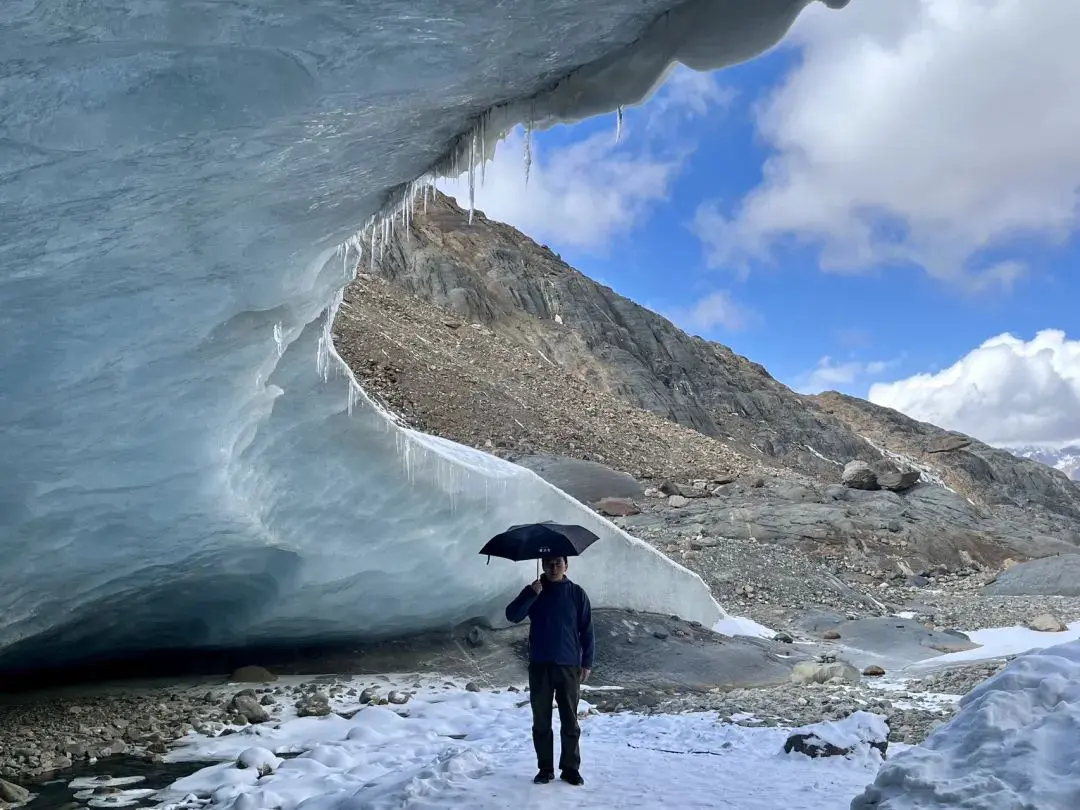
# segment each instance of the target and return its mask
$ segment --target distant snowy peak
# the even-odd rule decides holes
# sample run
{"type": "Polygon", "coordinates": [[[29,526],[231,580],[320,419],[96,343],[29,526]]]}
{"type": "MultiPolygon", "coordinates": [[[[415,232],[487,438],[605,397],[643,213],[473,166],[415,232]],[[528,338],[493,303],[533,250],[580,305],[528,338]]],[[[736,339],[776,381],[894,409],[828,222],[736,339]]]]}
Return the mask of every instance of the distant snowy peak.
{"type": "Polygon", "coordinates": [[[1033,460],[1062,471],[1074,481],[1080,481],[1080,445],[1071,445],[1058,449],[1031,447],[1006,448],[1015,455],[1033,460]]]}

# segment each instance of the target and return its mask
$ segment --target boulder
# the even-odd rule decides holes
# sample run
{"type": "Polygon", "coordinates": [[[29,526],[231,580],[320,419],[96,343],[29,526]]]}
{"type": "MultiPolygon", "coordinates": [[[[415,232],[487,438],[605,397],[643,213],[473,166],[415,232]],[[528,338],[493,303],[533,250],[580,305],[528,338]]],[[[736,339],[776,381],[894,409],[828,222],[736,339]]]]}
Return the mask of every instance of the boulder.
{"type": "Polygon", "coordinates": [[[877,482],[880,488],[896,492],[902,491],[912,488],[920,479],[921,473],[918,471],[897,472],[882,473],[877,476],[877,482]]]}
{"type": "Polygon", "coordinates": [[[235,683],[269,683],[277,680],[277,676],[266,669],[258,666],[245,666],[234,671],[229,680],[235,683]]]}
{"type": "Polygon", "coordinates": [[[227,706],[227,711],[242,718],[252,724],[265,722],[270,719],[270,715],[260,704],[258,699],[253,690],[248,689],[240,691],[233,697],[227,706]]]}
{"type": "Polygon", "coordinates": [[[822,635],[823,639],[830,640],[836,640],[841,638],[841,634],[836,629],[830,629],[825,631],[822,635]]]}
{"type": "Polygon", "coordinates": [[[885,675],[886,673],[884,669],[878,665],[873,664],[866,667],[863,671],[863,676],[876,677],[880,677],[885,675]]]}
{"type": "Polygon", "coordinates": [[[869,490],[878,490],[878,481],[876,473],[870,468],[869,464],[863,461],[855,460],[847,463],[844,468],[841,480],[844,485],[852,489],[869,490]]]}
{"type": "Polygon", "coordinates": [[[594,504],[594,509],[601,514],[610,517],[623,517],[639,514],[640,510],[630,498],[620,498],[608,497],[600,500],[594,504]]]}
{"type": "Polygon", "coordinates": [[[322,717],[330,715],[332,711],[330,706],[328,697],[319,691],[300,697],[296,704],[297,717],[322,717]]]}
{"type": "Polygon", "coordinates": [[[1068,629],[1066,624],[1062,620],[1051,614],[1045,613],[1037,616],[1027,623],[1027,627],[1033,630],[1043,632],[1061,632],[1068,629]]]}
{"type": "Polygon", "coordinates": [[[859,671],[850,664],[844,661],[821,662],[813,661],[801,661],[794,666],[789,679],[795,683],[826,683],[837,679],[841,682],[858,683],[861,679],[859,671]]]}
{"type": "Polygon", "coordinates": [[[30,796],[30,792],[25,788],[13,783],[0,779],[0,801],[15,804],[23,803],[29,800],[30,796]]]}
{"type": "Polygon", "coordinates": [[[884,757],[887,752],[890,728],[887,720],[883,717],[860,710],[839,721],[826,721],[797,729],[788,737],[783,749],[785,753],[798,753],[813,758],[851,755],[860,750],[876,749],[884,757]]]}
{"type": "Polygon", "coordinates": [[[690,499],[681,495],[676,494],[668,497],[667,503],[670,507],[677,508],[682,508],[689,504],[690,499]]]}

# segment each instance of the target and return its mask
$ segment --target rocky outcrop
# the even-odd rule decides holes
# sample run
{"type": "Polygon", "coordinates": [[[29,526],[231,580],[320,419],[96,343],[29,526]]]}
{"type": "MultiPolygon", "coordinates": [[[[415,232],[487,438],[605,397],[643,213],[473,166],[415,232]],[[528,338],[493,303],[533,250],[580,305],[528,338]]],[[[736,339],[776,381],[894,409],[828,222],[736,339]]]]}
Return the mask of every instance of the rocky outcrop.
{"type": "Polygon", "coordinates": [[[1029,525],[1028,534],[1037,534],[1080,545],[1080,487],[1061,472],[1034,461],[910,418],[893,410],[834,392],[806,398],[819,410],[840,419],[854,432],[881,450],[885,460],[908,470],[920,471],[922,481],[951,489],[989,511],[997,518],[1029,525]]]}
{"type": "Polygon", "coordinates": [[[984,589],[989,596],[1026,596],[1039,595],[1080,597],[1080,554],[1067,554],[1052,556],[1008,566],[997,578],[984,589]]]}

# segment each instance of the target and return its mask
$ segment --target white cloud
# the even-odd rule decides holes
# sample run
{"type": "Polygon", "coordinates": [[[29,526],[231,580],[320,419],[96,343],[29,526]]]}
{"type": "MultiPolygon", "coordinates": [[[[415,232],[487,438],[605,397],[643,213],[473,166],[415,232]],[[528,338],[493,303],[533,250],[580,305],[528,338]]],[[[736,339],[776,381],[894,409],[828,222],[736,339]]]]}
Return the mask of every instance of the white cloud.
{"type": "Polygon", "coordinates": [[[934,374],[920,374],[901,381],[872,385],[868,397],[872,402],[898,410],[914,418],[968,434],[994,445],[1005,446],[1040,445],[1057,447],[1080,441],[1080,340],[1070,340],[1060,330],[1043,330],[1027,342],[1006,334],[991,338],[950,367],[934,374]]]}
{"type": "MultiPolygon", "coordinates": [[[[642,225],[656,205],[667,201],[671,183],[697,145],[682,124],[728,104],[734,94],[717,83],[716,76],[678,67],[662,87],[642,108],[626,110],[621,138],[617,143],[614,115],[609,130],[577,139],[565,146],[551,147],[548,132],[535,133],[531,146],[531,162],[527,183],[525,171],[525,146],[523,130],[516,128],[498,147],[481,180],[479,170],[475,175],[474,205],[492,218],[515,226],[535,239],[563,248],[575,248],[603,254],[615,240],[642,225]]],[[[467,175],[438,183],[439,188],[465,205],[468,200],[467,175]]]]}
{"type": "Polygon", "coordinates": [[[748,307],[735,302],[727,291],[715,291],[699,300],[693,307],[668,309],[663,315],[686,331],[706,336],[720,329],[731,332],[742,330],[758,319],[757,313],[748,307]]]}
{"type": "Polygon", "coordinates": [[[1009,287],[1028,270],[1009,241],[1035,238],[1056,244],[1076,231],[1080,209],[1080,50],[1075,47],[1080,26],[1080,3],[1058,0],[854,0],[846,10],[834,11],[812,4],[795,25],[787,43],[800,48],[801,61],[757,111],[758,132],[773,152],[763,168],[763,181],[730,212],[713,203],[703,204],[694,223],[709,262],[719,267],[767,259],[778,240],[793,240],[819,247],[822,269],[845,272],[883,265],[914,263],[936,277],[976,288],[1009,287]],[[1006,258],[988,264],[978,254],[995,246],[1006,258]]]}
{"type": "Polygon", "coordinates": [[[800,392],[810,394],[830,390],[842,389],[866,378],[881,375],[897,361],[863,361],[853,360],[845,362],[838,362],[830,356],[823,356],[818,362],[815,368],[799,377],[794,387],[800,392]]]}
{"type": "Polygon", "coordinates": [[[738,94],[734,88],[719,83],[716,73],[697,72],[678,64],[655,97],[646,103],[650,116],[650,123],[659,126],[670,126],[677,122],[673,118],[689,119],[703,117],[713,110],[727,108],[738,94]]]}
{"type": "MultiPolygon", "coordinates": [[[[678,157],[657,158],[617,148],[613,133],[600,133],[559,149],[545,150],[533,139],[532,160],[527,182],[524,161],[524,135],[517,129],[498,145],[492,162],[487,165],[483,184],[476,172],[475,205],[493,219],[513,225],[539,241],[597,252],[605,250],[615,238],[632,230],[644,220],[652,205],[667,199],[669,184],[682,164],[678,157]]],[[[468,203],[468,184],[464,178],[439,183],[439,187],[462,204],[468,203]]]]}

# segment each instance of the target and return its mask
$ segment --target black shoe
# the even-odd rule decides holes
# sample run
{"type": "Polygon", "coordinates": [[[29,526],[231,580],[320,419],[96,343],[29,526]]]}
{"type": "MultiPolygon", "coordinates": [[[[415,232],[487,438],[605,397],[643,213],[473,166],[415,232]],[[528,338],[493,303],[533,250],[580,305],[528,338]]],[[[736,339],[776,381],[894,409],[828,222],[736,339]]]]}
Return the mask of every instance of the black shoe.
{"type": "Polygon", "coordinates": [[[536,775],[533,780],[533,784],[547,784],[554,779],[554,772],[541,770],[536,775]]]}
{"type": "Polygon", "coordinates": [[[584,785],[584,780],[578,771],[574,770],[562,770],[560,779],[572,785],[579,786],[584,785]]]}

